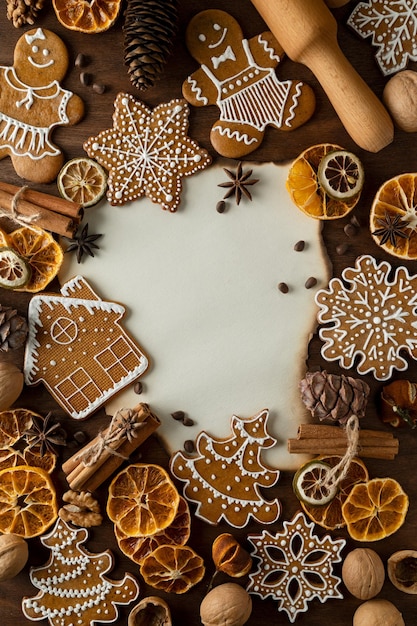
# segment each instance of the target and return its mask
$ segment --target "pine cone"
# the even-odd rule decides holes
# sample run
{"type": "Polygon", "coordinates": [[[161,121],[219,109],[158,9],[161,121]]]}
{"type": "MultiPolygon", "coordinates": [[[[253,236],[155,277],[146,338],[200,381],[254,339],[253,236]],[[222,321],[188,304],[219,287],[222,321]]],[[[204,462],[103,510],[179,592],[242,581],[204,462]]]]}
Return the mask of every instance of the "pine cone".
{"type": "Polygon", "coordinates": [[[19,27],[25,25],[33,25],[39,13],[42,9],[44,4],[44,0],[6,0],[7,8],[7,18],[12,22],[15,27],[19,27]]]}
{"type": "Polygon", "coordinates": [[[352,414],[360,418],[364,416],[370,390],[368,385],[363,381],[352,377],[329,374],[325,371],[307,372],[305,378],[299,383],[303,402],[313,415],[321,421],[328,420],[344,425],[352,414]]]}
{"type": "Polygon", "coordinates": [[[144,90],[153,85],[155,80],[161,73],[172,48],[173,42],[178,26],[178,0],[128,0],[127,6],[124,17],[124,47],[125,51],[124,58],[132,84],[139,89],[144,90]]]}
{"type": "Polygon", "coordinates": [[[10,349],[16,349],[21,347],[25,343],[28,332],[28,326],[26,321],[22,316],[18,315],[16,310],[9,307],[4,307],[0,304],[0,350],[7,352],[10,349]]]}

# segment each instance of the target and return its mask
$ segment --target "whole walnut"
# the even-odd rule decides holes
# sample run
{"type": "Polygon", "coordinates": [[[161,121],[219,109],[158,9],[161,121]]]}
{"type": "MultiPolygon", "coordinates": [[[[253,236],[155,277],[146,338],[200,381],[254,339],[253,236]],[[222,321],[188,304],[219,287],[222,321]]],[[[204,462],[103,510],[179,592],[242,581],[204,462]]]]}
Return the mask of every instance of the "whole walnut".
{"type": "Polygon", "coordinates": [[[28,559],[28,544],[22,537],[12,534],[4,534],[0,536],[0,582],[2,582],[14,578],[23,568],[26,564],[28,559]]]}
{"type": "Polygon", "coordinates": [[[399,610],[389,601],[382,599],[373,599],[365,602],[359,606],[354,615],[353,620],[353,626],[405,626],[405,623],[399,610]]]}
{"type": "Polygon", "coordinates": [[[252,611],[252,601],[250,596],[244,588],[235,583],[224,583],[212,589],[204,598],[200,606],[200,617],[204,626],[242,626],[248,621],[252,611]]]}
{"type": "Polygon", "coordinates": [[[362,600],[368,600],[376,596],[381,590],[383,586],[385,578],[385,570],[384,565],[380,557],[374,550],[366,548],[357,548],[348,553],[343,563],[342,570],[342,579],[349,592],[354,596],[362,600]]]}
{"type": "Polygon", "coordinates": [[[406,132],[413,132],[417,131],[417,72],[410,70],[402,70],[389,79],[385,86],[383,93],[383,100],[395,123],[400,129],[406,132]]]}

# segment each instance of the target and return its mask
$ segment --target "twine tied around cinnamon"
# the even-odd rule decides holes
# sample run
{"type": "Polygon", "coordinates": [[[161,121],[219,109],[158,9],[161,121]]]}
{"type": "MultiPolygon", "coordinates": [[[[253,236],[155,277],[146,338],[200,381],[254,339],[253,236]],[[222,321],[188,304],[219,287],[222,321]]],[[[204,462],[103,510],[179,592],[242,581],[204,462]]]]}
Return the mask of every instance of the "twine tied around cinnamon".
{"type": "Polygon", "coordinates": [[[11,207],[11,211],[8,211],[0,207],[0,217],[6,217],[13,220],[21,226],[26,226],[31,224],[37,221],[41,216],[37,213],[30,215],[24,215],[18,211],[18,207],[19,201],[24,194],[24,193],[28,188],[27,184],[19,189],[14,195],[12,199],[11,207]]]}
{"type": "Polygon", "coordinates": [[[349,418],[345,426],[347,441],[347,449],[344,455],[339,462],[335,466],[325,473],[323,478],[320,482],[320,486],[325,490],[330,491],[338,486],[346,476],[353,458],[357,455],[359,446],[359,418],[353,413],[349,418]]]}
{"type": "Polygon", "coordinates": [[[138,422],[137,419],[139,415],[138,412],[132,409],[119,409],[114,415],[106,432],[100,432],[98,436],[98,440],[96,444],[85,450],[79,457],[80,462],[86,467],[90,467],[94,465],[105,451],[124,460],[129,459],[118,451],[114,445],[127,439],[130,443],[136,436],[137,430],[144,427],[144,422],[138,422]]]}

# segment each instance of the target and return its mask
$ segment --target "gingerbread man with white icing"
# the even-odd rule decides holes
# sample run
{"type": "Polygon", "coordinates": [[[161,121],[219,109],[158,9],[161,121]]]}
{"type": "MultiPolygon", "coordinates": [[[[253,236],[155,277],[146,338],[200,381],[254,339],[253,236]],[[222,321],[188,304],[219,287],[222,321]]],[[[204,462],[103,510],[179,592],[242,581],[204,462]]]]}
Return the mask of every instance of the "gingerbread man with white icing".
{"type": "Polygon", "coordinates": [[[270,125],[282,130],[292,130],[306,122],[315,110],[315,96],[311,88],[302,82],[291,80],[281,81],[276,77],[275,69],[284,55],[283,49],[271,32],[266,31],[248,40],[244,38],[238,22],[229,14],[220,10],[205,10],[194,16],[187,27],[186,41],[189,52],[202,66],[183,82],[183,95],[193,106],[206,106],[216,104],[220,110],[220,118],[212,127],[210,137],[212,145],[218,153],[226,157],[238,158],[250,153],[260,146],[263,139],[266,126],[270,125]]]}
{"type": "Polygon", "coordinates": [[[57,35],[45,29],[37,28],[28,31],[18,40],[14,52],[14,66],[0,66],[0,159],[10,156],[16,172],[19,176],[30,181],[46,183],[54,180],[63,164],[63,156],[61,150],[50,141],[50,134],[55,126],[73,125],[82,118],[84,107],[82,100],[71,92],[62,88],[59,82],[65,77],[69,63],[68,53],[64,43],[57,35]]]}

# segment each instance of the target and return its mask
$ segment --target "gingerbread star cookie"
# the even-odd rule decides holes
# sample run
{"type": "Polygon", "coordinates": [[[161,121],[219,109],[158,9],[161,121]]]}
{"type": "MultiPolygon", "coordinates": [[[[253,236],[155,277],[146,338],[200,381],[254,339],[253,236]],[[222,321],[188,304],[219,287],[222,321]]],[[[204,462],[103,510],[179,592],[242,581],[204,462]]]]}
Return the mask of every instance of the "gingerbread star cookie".
{"type": "Polygon", "coordinates": [[[194,106],[218,105],[220,116],[213,126],[210,135],[211,143],[218,153],[225,157],[238,158],[250,153],[260,146],[264,136],[265,128],[269,125],[281,130],[292,130],[306,122],[315,110],[315,98],[312,88],[300,81],[278,79],[275,70],[284,55],[284,50],[271,32],[267,31],[249,39],[245,39],[239,24],[232,16],[222,10],[206,10],[195,15],[187,27],[186,42],[190,54],[200,63],[200,67],[183,83],[183,95],[194,106]]]}
{"type": "Polygon", "coordinates": [[[138,598],[139,586],[136,580],[130,574],[126,574],[122,580],[112,580],[104,575],[113,567],[113,557],[110,551],[94,554],[87,551],[82,545],[87,540],[88,532],[85,528],[77,528],[59,518],[52,531],[41,538],[41,543],[52,552],[46,565],[33,567],[30,571],[30,581],[39,590],[36,596],[23,598],[22,605],[23,612],[26,618],[35,621],[48,618],[50,626],[73,626],[77,624],[112,623],[118,619],[118,605],[126,605],[138,598]]]}
{"type": "Polygon", "coordinates": [[[113,128],[103,131],[87,140],[84,145],[86,152],[109,171],[107,198],[111,205],[122,205],[145,195],[163,208],[172,212],[176,210],[179,204],[183,178],[191,175],[207,167],[211,162],[211,156],[187,135],[188,127],[189,108],[184,99],[174,99],[151,110],[145,104],[126,93],[118,93],[114,105],[113,128]]]}
{"type": "Polygon", "coordinates": [[[185,483],[184,496],[189,500],[198,504],[196,515],[209,523],[216,524],[223,520],[237,528],[244,527],[252,516],[259,523],[267,524],[275,522],[280,515],[281,507],[279,500],[266,501],[260,493],[260,487],[271,487],[278,481],[279,471],[268,467],[261,461],[261,451],[274,445],[277,441],[269,436],[266,427],[269,411],[264,410],[250,418],[233,417],[231,421],[232,435],[226,439],[217,439],[204,432],[200,433],[196,441],[197,456],[192,456],[179,451],[172,456],[170,468],[174,476],[185,483]]]}
{"type": "Polygon", "coordinates": [[[308,603],[317,598],[323,603],[329,599],[344,599],[338,587],[341,582],[339,578],[332,573],[333,564],[341,561],[341,552],[347,542],[343,539],[334,540],[328,535],[320,538],[312,532],[314,524],[307,521],[303,513],[299,512],[291,521],[284,521],[282,531],[272,535],[264,529],[260,535],[249,535],[248,538],[254,549],[251,555],[259,559],[257,570],[249,575],[250,580],[247,591],[264,599],[270,597],[277,601],[279,610],[286,613],[290,622],[294,623],[299,614],[308,610],[308,603]]]}

